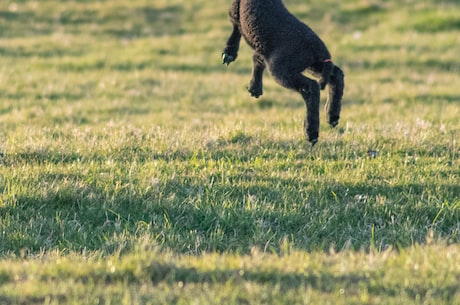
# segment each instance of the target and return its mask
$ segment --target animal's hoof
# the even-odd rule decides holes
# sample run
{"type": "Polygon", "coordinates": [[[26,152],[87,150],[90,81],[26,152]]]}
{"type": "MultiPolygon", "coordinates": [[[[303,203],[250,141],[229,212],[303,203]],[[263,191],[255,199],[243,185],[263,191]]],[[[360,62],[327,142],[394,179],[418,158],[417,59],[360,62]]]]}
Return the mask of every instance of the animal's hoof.
{"type": "Polygon", "coordinates": [[[251,96],[256,98],[260,97],[263,93],[262,94],[262,90],[257,90],[249,88],[248,87],[248,91],[251,95],[251,96]]]}
{"type": "Polygon", "coordinates": [[[223,64],[227,64],[227,66],[236,59],[235,58],[235,57],[226,53],[224,53],[222,54],[223,64]]]}
{"type": "Polygon", "coordinates": [[[339,117],[336,116],[329,119],[329,125],[333,128],[337,126],[339,122],[339,117]]]}
{"type": "Polygon", "coordinates": [[[316,139],[310,139],[309,141],[312,147],[318,142],[318,138],[314,138],[316,139]]]}
{"type": "Polygon", "coordinates": [[[317,131],[309,130],[306,128],[307,120],[304,121],[305,134],[307,138],[311,145],[312,146],[313,146],[318,142],[319,132],[317,131]]]}
{"type": "Polygon", "coordinates": [[[263,86],[261,81],[256,81],[253,79],[251,79],[247,90],[253,97],[257,98],[263,94],[263,86]]]}
{"type": "Polygon", "coordinates": [[[332,128],[334,128],[338,125],[339,121],[337,120],[333,121],[332,121],[329,123],[332,128]]]}

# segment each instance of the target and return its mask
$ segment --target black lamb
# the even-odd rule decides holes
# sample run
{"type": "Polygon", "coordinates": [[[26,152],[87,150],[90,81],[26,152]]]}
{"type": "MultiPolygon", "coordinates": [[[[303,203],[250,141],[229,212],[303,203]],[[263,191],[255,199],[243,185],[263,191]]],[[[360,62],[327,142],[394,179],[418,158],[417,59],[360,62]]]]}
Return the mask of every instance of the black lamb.
{"type": "Polygon", "coordinates": [[[281,0],[233,0],[229,15],[234,28],[222,53],[223,63],[228,65],[237,58],[240,40],[242,35],[253,50],[254,48],[252,78],[247,91],[256,98],[262,95],[262,76],[267,65],[275,80],[284,87],[298,91],[302,96],[306,104],[306,117],[304,123],[304,129],[309,141],[313,145],[318,141],[319,125],[320,91],[329,85],[328,100],[326,106],[328,114],[328,123],[333,127],[337,126],[339,120],[344,86],[344,75],[341,69],[332,63],[329,51],[321,39],[315,34],[313,30],[290,13],[284,5],[281,0]],[[319,80],[318,81],[308,78],[301,73],[306,70],[319,80]]]}

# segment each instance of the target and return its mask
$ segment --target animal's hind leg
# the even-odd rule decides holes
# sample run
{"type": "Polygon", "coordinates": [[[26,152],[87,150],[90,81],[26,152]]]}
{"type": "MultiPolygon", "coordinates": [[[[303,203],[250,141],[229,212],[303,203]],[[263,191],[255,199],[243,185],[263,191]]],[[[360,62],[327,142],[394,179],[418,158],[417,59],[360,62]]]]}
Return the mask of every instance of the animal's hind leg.
{"type": "Polygon", "coordinates": [[[262,85],[263,73],[264,71],[266,66],[264,61],[264,57],[256,52],[255,52],[253,56],[253,67],[252,76],[248,89],[251,95],[257,98],[263,94],[263,83],[262,85]]]}
{"type": "Polygon", "coordinates": [[[328,123],[333,127],[337,126],[339,121],[342,103],[342,99],[344,90],[344,75],[342,70],[338,66],[334,66],[333,72],[330,79],[329,83],[329,87],[328,96],[326,107],[328,116],[328,123]]]}
{"type": "Polygon", "coordinates": [[[332,61],[328,60],[329,61],[324,61],[322,64],[322,68],[320,78],[318,82],[319,82],[320,88],[321,90],[325,89],[326,85],[330,82],[330,78],[332,74],[334,67],[334,63],[333,65],[332,61]]]}
{"type": "Polygon", "coordinates": [[[318,141],[320,120],[319,112],[320,100],[320,88],[317,81],[310,79],[299,73],[291,75],[283,70],[278,71],[273,69],[272,74],[276,81],[286,88],[293,89],[299,92],[302,96],[306,105],[306,117],[304,121],[304,130],[309,142],[313,145],[318,141]]]}
{"type": "MultiPolygon", "coordinates": [[[[332,127],[336,127],[339,121],[342,103],[342,98],[344,90],[344,75],[342,71],[338,66],[334,65],[330,77],[328,81],[329,88],[328,89],[328,96],[326,104],[326,109],[328,118],[328,122],[332,127]]],[[[320,62],[321,63],[317,63],[308,69],[310,73],[317,77],[321,80],[324,69],[324,63],[320,62]]]]}

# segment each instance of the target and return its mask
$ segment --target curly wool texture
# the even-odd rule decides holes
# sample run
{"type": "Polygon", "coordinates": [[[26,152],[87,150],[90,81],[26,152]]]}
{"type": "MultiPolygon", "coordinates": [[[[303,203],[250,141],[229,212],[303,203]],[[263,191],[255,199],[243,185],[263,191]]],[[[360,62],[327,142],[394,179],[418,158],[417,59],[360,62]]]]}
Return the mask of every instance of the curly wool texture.
{"type": "Polygon", "coordinates": [[[268,66],[273,77],[281,86],[298,91],[302,95],[307,107],[306,119],[304,123],[305,133],[312,144],[317,142],[319,130],[319,103],[320,91],[329,85],[328,100],[328,116],[329,124],[334,127],[338,124],[341,108],[341,102],[344,86],[344,76],[342,70],[332,62],[329,51],[323,42],[310,27],[303,23],[288,11],[281,0],[234,0],[229,11],[229,16],[233,26],[233,31],[228,39],[223,52],[223,62],[227,65],[237,59],[241,36],[254,49],[252,77],[248,89],[252,96],[259,97],[263,94],[262,78],[264,70],[268,66]],[[318,82],[303,75],[305,69],[318,78],[318,82]]]}
{"type": "Polygon", "coordinates": [[[302,22],[289,12],[281,1],[277,0],[261,0],[257,1],[251,0],[239,0],[233,2],[230,14],[232,20],[238,20],[239,28],[242,35],[250,46],[256,51],[268,58],[275,51],[281,52],[287,56],[292,56],[293,60],[299,61],[298,66],[302,71],[316,62],[324,61],[331,58],[330,53],[320,38],[316,35],[312,29],[302,22]]]}

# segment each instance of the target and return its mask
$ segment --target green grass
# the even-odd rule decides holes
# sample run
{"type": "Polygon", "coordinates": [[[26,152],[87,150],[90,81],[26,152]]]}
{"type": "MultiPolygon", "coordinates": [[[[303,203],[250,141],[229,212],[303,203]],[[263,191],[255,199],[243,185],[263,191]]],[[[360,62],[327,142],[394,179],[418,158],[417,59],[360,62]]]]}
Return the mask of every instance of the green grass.
{"type": "Polygon", "coordinates": [[[458,284],[458,247],[442,245],[419,246],[397,253],[391,250],[380,253],[346,252],[324,254],[320,252],[310,254],[297,251],[287,252],[280,256],[253,251],[250,255],[220,254],[206,254],[202,256],[179,256],[159,251],[143,244],[142,248],[122,257],[110,256],[103,259],[78,255],[64,256],[59,253],[53,253],[45,257],[36,258],[32,264],[28,261],[10,261],[8,268],[0,267],[1,301],[9,304],[19,299],[22,303],[115,304],[294,304],[455,304],[459,297],[458,284]],[[435,255],[440,260],[432,260],[435,255]]]}
{"type": "Polygon", "coordinates": [[[286,0],[287,6],[320,34],[347,76],[341,124],[333,130],[326,126],[323,112],[319,143],[311,149],[301,132],[305,109],[300,96],[277,85],[266,73],[264,95],[256,101],[245,90],[251,71],[251,50],[243,43],[237,61],[228,67],[221,64],[220,53],[232,28],[226,16],[230,1],[145,1],[98,1],[14,1],[0,9],[0,303],[13,304],[456,304],[460,302],[460,170],[458,141],[460,133],[460,71],[458,35],[460,6],[456,1],[310,1],[286,0]]]}

